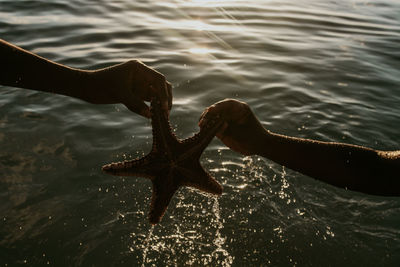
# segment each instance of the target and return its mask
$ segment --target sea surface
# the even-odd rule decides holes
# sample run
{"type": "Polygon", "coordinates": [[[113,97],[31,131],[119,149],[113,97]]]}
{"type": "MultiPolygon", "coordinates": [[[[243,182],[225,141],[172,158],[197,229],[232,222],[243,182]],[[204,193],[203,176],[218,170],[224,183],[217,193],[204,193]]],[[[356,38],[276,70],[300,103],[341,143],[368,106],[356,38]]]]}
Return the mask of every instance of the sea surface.
{"type": "MultiPolygon", "coordinates": [[[[139,157],[149,152],[152,142],[150,121],[131,112],[121,104],[93,105],[74,98],[16,88],[0,86],[0,266],[307,266],[400,266],[400,198],[372,196],[333,187],[256,156],[244,157],[228,149],[216,138],[202,155],[201,163],[224,187],[224,194],[217,198],[189,188],[182,188],[175,194],[161,223],[152,228],[147,219],[151,194],[151,182],[143,178],[109,176],[101,172],[101,166],[110,162],[139,157]]],[[[226,97],[247,102],[265,127],[276,133],[325,141],[338,141],[385,150],[400,149],[400,0],[302,0],[296,1],[236,0],[167,0],[163,1],[95,0],[0,0],[0,38],[62,64],[81,69],[97,69],[137,58],[164,74],[173,85],[174,102],[170,118],[177,137],[186,138],[197,132],[199,116],[206,107],[226,97]]]]}

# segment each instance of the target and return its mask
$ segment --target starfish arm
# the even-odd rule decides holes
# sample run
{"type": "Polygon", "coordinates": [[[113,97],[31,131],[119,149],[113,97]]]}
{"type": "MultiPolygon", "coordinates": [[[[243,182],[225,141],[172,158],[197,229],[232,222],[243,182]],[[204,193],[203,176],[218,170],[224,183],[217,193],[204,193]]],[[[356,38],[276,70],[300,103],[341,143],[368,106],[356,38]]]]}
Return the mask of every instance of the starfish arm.
{"type": "Polygon", "coordinates": [[[182,182],[183,185],[195,188],[205,192],[210,193],[216,195],[221,195],[223,190],[222,186],[207,172],[199,165],[195,168],[187,169],[189,168],[179,168],[179,172],[186,178],[182,182]]]}
{"type": "Polygon", "coordinates": [[[150,208],[149,215],[149,220],[152,225],[159,223],[165,212],[172,197],[180,185],[176,183],[176,181],[172,179],[168,179],[173,175],[171,170],[167,177],[163,176],[158,176],[153,182],[153,190],[150,208]]]}
{"type": "Polygon", "coordinates": [[[105,173],[118,176],[138,176],[153,179],[157,172],[159,170],[163,168],[163,163],[155,159],[153,155],[149,154],[142,158],[137,159],[128,161],[117,162],[109,164],[103,166],[102,169],[105,173]]]}
{"type": "Polygon", "coordinates": [[[222,195],[222,186],[208,173],[204,170],[200,164],[199,159],[202,153],[220,128],[223,122],[211,121],[196,134],[193,137],[182,140],[177,139],[173,132],[169,121],[168,114],[162,111],[160,102],[157,98],[153,98],[151,102],[151,113],[153,137],[153,147],[150,153],[146,156],[139,159],[108,164],[102,168],[105,173],[122,176],[140,176],[150,178],[153,186],[153,191],[149,214],[149,220],[151,224],[157,224],[163,216],[174,194],[179,187],[183,185],[193,187],[206,192],[218,195],[222,195]]]}
{"type": "Polygon", "coordinates": [[[165,152],[169,155],[173,155],[169,148],[176,146],[179,142],[176,137],[172,130],[172,128],[169,121],[168,116],[165,112],[161,110],[161,104],[158,99],[154,98],[151,102],[151,111],[153,142],[153,150],[165,152]]]}
{"type": "Polygon", "coordinates": [[[198,132],[198,133],[193,136],[182,141],[181,146],[182,154],[178,157],[178,161],[186,159],[190,157],[195,157],[200,158],[201,154],[212,140],[221,126],[223,122],[212,121],[198,132]]]}

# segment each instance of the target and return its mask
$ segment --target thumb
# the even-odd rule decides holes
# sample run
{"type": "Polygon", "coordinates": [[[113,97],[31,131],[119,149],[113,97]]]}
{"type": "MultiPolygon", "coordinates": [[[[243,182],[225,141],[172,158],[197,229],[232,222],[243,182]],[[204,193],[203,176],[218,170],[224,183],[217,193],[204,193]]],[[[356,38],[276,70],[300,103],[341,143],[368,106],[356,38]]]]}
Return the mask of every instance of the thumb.
{"type": "Polygon", "coordinates": [[[217,138],[219,138],[222,142],[223,140],[227,135],[227,133],[228,123],[227,122],[224,122],[221,126],[217,133],[216,134],[217,138]]]}
{"type": "Polygon", "coordinates": [[[126,102],[124,103],[127,108],[133,112],[138,114],[144,117],[149,118],[151,117],[151,113],[149,107],[143,102],[145,101],[133,100],[132,101],[126,102]]]}

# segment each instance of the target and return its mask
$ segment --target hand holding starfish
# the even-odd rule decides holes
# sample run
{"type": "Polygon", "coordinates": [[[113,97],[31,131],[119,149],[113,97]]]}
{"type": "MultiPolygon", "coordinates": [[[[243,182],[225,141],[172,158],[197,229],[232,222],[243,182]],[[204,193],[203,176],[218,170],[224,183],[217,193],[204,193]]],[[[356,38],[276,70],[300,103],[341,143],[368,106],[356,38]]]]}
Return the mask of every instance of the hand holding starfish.
{"type": "Polygon", "coordinates": [[[103,166],[103,171],[111,175],[128,176],[136,176],[149,178],[152,182],[153,190],[149,216],[150,223],[155,224],[159,222],[164,214],[171,199],[175,192],[182,186],[186,186],[193,187],[206,192],[218,195],[222,194],[222,187],[212,176],[203,169],[199,162],[199,159],[202,153],[214,136],[222,124],[217,121],[211,120],[204,126],[200,132],[189,138],[182,140],[177,139],[171,128],[168,115],[161,110],[161,102],[155,97],[151,102],[151,113],[153,136],[153,147],[149,154],[144,157],[135,160],[113,163],[103,166]]]}
{"type": "Polygon", "coordinates": [[[199,123],[200,129],[206,126],[210,120],[214,120],[218,116],[223,124],[216,135],[225,145],[235,151],[245,155],[249,155],[258,154],[262,152],[263,147],[260,147],[260,140],[265,136],[266,131],[255,116],[247,104],[233,99],[224,99],[226,100],[220,101],[209,107],[204,111],[200,118],[199,123]]]}
{"type": "Polygon", "coordinates": [[[150,101],[154,96],[161,100],[162,109],[167,112],[172,108],[172,89],[171,84],[167,82],[164,75],[149,67],[137,60],[131,60],[124,63],[91,72],[92,78],[89,88],[96,88],[96,92],[89,102],[100,104],[103,103],[122,103],[132,111],[150,119],[151,114],[149,108],[143,101],[150,101]]]}
{"type": "Polygon", "coordinates": [[[219,116],[224,123],[216,135],[229,147],[245,155],[258,154],[287,167],[317,179],[336,186],[369,194],[389,196],[400,196],[400,151],[382,151],[355,145],[332,142],[327,142],[286,136],[270,132],[264,129],[247,104],[236,100],[229,99],[216,103],[205,110],[200,119],[199,124],[201,128],[206,127],[209,122],[219,116]]]}
{"type": "Polygon", "coordinates": [[[132,111],[148,118],[150,117],[149,107],[143,101],[149,101],[153,97],[158,97],[162,103],[162,107],[166,112],[171,109],[172,103],[172,92],[171,84],[166,81],[165,76],[137,60],[132,60],[105,68],[96,70],[84,70],[72,68],[53,62],[0,39],[0,84],[10,86],[60,94],[70,96],[96,104],[103,104],[122,103],[132,111]]]}

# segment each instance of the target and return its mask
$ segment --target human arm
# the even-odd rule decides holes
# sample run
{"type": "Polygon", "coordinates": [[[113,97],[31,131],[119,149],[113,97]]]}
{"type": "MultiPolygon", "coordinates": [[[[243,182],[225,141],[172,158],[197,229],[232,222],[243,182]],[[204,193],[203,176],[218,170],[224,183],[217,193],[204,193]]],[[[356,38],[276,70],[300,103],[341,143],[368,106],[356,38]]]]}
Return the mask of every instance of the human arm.
{"type": "Polygon", "coordinates": [[[162,74],[149,67],[137,60],[132,60],[106,68],[97,70],[84,70],[72,68],[54,62],[34,54],[0,39],[0,84],[10,86],[54,93],[74,97],[95,104],[104,104],[121,103],[125,105],[132,111],[146,117],[150,117],[149,107],[143,101],[150,101],[151,97],[157,95],[163,102],[163,108],[167,110],[171,109],[172,103],[172,89],[170,85],[162,74]]]}
{"type": "Polygon", "coordinates": [[[224,100],[213,105],[204,112],[199,123],[200,127],[204,126],[211,117],[218,116],[224,121],[224,125],[217,135],[228,147],[245,155],[251,155],[255,154],[265,157],[289,168],[314,178],[336,186],[370,194],[390,196],[400,196],[400,151],[380,151],[365,147],[342,143],[326,142],[287,136],[270,132],[263,127],[247,104],[236,100],[224,100]]]}

